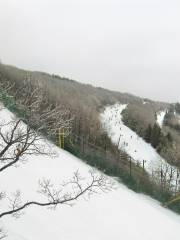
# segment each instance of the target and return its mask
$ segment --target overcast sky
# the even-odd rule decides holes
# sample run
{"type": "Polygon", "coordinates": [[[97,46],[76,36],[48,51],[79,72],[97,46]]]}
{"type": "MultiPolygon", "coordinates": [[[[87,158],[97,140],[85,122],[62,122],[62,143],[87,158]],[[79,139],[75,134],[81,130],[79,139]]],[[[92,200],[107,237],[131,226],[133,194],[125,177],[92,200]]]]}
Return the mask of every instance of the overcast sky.
{"type": "Polygon", "coordinates": [[[180,101],[180,0],[0,0],[0,59],[5,63],[28,69],[45,71],[57,74],[78,80],[82,82],[104,87],[124,92],[128,92],[145,97],[149,97],[153,99],[169,101],[180,101]]]}

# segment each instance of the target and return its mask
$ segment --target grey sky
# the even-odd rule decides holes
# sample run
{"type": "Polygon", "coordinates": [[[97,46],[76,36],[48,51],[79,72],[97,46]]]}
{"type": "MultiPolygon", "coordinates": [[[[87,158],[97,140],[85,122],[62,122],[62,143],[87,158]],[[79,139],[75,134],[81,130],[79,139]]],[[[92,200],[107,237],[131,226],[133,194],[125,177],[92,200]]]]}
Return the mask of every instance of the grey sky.
{"type": "Polygon", "coordinates": [[[35,70],[40,70],[65,76],[84,82],[124,92],[130,92],[134,94],[159,100],[172,101],[180,101],[180,4],[179,0],[0,0],[0,57],[4,63],[11,64],[28,69],[35,70]]]}

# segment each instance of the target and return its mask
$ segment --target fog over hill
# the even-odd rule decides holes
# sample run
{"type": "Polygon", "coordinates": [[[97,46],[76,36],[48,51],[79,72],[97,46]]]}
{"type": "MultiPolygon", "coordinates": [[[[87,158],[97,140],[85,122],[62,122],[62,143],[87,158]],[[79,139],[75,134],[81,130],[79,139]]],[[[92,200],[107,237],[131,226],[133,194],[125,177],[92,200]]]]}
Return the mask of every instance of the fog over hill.
{"type": "Polygon", "coordinates": [[[179,101],[180,53],[180,28],[178,23],[180,22],[180,5],[178,0],[165,1],[159,0],[81,0],[74,1],[72,0],[0,0],[0,26],[1,30],[0,49],[0,59],[5,63],[32,70],[39,70],[69,77],[87,83],[123,92],[129,92],[144,97],[148,97],[156,100],[171,101],[179,101]]]}

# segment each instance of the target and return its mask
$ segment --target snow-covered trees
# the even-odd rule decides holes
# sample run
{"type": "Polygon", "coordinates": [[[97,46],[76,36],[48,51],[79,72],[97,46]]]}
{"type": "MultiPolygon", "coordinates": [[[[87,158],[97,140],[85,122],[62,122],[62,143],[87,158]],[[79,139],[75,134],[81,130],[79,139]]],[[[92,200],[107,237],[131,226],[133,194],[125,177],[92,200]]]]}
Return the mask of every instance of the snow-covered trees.
{"type": "Polygon", "coordinates": [[[5,82],[1,82],[0,86],[1,90],[0,98],[3,102],[7,108],[14,112],[28,124],[32,128],[51,137],[55,136],[57,129],[63,126],[67,135],[71,129],[71,125],[73,118],[69,109],[62,104],[59,104],[53,100],[50,100],[45,90],[38,85],[33,85],[31,79],[23,81],[21,87],[17,88],[17,89],[5,82]],[[13,93],[13,96],[10,94],[13,93]]]}

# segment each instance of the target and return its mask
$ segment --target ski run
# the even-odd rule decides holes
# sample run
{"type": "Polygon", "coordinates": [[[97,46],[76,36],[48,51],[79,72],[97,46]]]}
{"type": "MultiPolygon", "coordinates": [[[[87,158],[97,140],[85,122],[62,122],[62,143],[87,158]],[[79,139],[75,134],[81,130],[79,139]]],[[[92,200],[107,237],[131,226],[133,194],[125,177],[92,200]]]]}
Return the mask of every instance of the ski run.
{"type": "MultiPolygon", "coordinates": [[[[104,111],[100,116],[101,122],[103,127],[114,144],[118,145],[119,149],[125,151],[132,159],[136,163],[138,162],[142,167],[144,161],[144,166],[147,172],[151,175],[155,171],[162,169],[168,169],[169,174],[171,174],[171,170],[172,166],[167,163],[157,152],[150,144],[146,142],[133,131],[124,124],[122,120],[122,114],[121,116],[122,111],[126,109],[127,105],[118,103],[112,106],[107,106],[104,111]]],[[[164,115],[165,117],[165,111],[158,113],[158,125],[162,126],[164,115]]],[[[175,183],[177,174],[177,170],[173,172],[174,185],[175,183]]]]}

